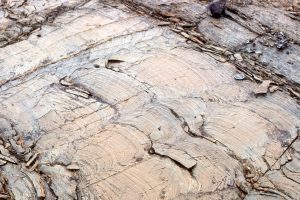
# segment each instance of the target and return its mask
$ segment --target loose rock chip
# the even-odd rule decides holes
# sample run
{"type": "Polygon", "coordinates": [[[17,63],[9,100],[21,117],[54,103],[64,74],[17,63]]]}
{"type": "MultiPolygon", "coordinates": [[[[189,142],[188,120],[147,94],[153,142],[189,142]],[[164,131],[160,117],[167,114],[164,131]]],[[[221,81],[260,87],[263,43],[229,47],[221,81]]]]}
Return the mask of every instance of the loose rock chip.
{"type": "Polygon", "coordinates": [[[256,91],[254,91],[256,95],[260,95],[265,94],[267,93],[271,83],[273,82],[270,80],[265,80],[254,90],[256,91]]]}
{"type": "Polygon", "coordinates": [[[244,80],[245,78],[245,74],[243,73],[239,73],[235,75],[234,74],[234,79],[237,80],[244,80]]]}

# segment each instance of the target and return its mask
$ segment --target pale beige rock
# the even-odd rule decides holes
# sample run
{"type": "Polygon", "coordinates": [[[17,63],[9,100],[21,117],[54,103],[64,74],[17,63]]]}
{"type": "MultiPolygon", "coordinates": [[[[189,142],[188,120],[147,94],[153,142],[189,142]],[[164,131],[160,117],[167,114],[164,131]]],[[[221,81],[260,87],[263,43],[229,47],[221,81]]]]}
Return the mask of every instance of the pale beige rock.
{"type": "Polygon", "coordinates": [[[258,86],[257,87],[254,92],[256,95],[260,95],[268,93],[270,85],[270,84],[273,82],[269,80],[265,80],[258,86]]]}
{"type": "MultiPolygon", "coordinates": [[[[204,3],[195,0],[157,1],[125,1],[121,4],[114,1],[32,1],[27,2],[26,12],[33,12],[31,5],[36,5],[37,17],[52,16],[48,13],[61,7],[61,3],[66,6],[47,23],[40,23],[41,27],[22,39],[0,49],[0,136],[3,144],[0,148],[1,155],[0,178],[5,177],[7,189],[14,199],[124,199],[261,199],[267,198],[280,199],[285,198],[296,199],[299,195],[299,144],[300,108],[296,99],[280,91],[261,96],[252,95],[258,85],[250,80],[237,81],[233,78],[237,71],[236,65],[222,56],[228,47],[234,56],[234,49],[249,39],[255,39],[262,29],[258,29],[259,21],[263,24],[269,24],[260,18],[266,13],[245,12],[256,19],[248,24],[237,14],[230,13],[236,21],[225,19],[219,21],[213,20],[198,10],[205,8],[204,3]],[[148,16],[135,13],[132,9],[139,3],[169,18],[168,23],[163,23],[148,16]],[[186,42],[191,36],[210,40],[211,44],[186,42]],[[183,27],[199,20],[195,16],[202,17],[199,26],[194,25],[194,35],[183,27]],[[220,27],[225,37],[221,39],[208,33],[220,27]],[[181,23],[178,34],[171,30],[172,23],[181,23]],[[234,31],[238,32],[237,37],[225,38],[234,31]],[[203,34],[195,32],[204,25],[203,34]],[[13,142],[16,135],[20,139],[13,142]]],[[[299,33],[288,26],[294,26],[299,21],[292,21],[287,26],[287,32],[294,40],[299,33]]],[[[24,9],[18,1],[7,1],[13,10],[24,9]]],[[[237,59],[244,62],[247,54],[241,53],[237,59]]],[[[262,8],[254,6],[250,9],[261,12],[262,8]]],[[[271,26],[284,26],[280,21],[271,26]]],[[[264,89],[269,87],[269,83],[264,83],[264,89]]],[[[282,14],[272,12],[275,17],[282,14]]]]}

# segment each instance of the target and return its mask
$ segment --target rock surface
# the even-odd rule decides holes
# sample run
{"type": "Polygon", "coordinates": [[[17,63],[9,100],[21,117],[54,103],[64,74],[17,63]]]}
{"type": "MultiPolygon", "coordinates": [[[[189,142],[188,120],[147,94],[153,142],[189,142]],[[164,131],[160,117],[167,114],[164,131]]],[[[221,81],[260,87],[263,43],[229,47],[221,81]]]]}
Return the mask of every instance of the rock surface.
{"type": "Polygon", "coordinates": [[[206,12],[207,1],[185,0],[160,0],[150,1],[132,0],[114,1],[80,0],[66,1],[9,0],[1,2],[0,17],[0,198],[21,200],[42,199],[221,199],[300,199],[300,143],[299,68],[300,36],[299,5],[297,1],[287,4],[278,0],[264,5],[259,1],[229,1],[225,18],[213,19],[206,12]],[[235,80],[236,73],[247,76],[241,80],[235,80]]]}

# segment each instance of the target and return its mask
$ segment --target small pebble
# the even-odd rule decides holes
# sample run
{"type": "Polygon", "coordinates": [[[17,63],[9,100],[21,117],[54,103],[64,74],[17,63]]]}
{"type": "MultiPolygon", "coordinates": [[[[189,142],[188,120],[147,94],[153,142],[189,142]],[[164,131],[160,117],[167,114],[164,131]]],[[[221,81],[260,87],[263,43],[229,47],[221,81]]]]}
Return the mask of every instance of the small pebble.
{"type": "Polygon", "coordinates": [[[71,171],[78,170],[80,169],[78,165],[79,164],[73,163],[67,166],[68,171],[69,170],[73,170],[71,171]]]}
{"type": "Polygon", "coordinates": [[[241,73],[234,75],[234,79],[237,80],[244,80],[245,78],[245,74],[241,73]]]}
{"type": "Polygon", "coordinates": [[[286,36],[283,32],[280,32],[275,34],[276,36],[276,41],[275,46],[276,44],[277,49],[282,50],[286,48],[287,48],[288,44],[288,40],[286,36]]]}
{"type": "Polygon", "coordinates": [[[262,65],[264,66],[268,66],[269,64],[269,63],[266,59],[262,59],[261,62],[262,65]]]}
{"type": "Polygon", "coordinates": [[[96,68],[100,68],[100,65],[96,64],[94,64],[95,69],[96,68]]]}
{"type": "Polygon", "coordinates": [[[224,54],[226,56],[231,56],[233,54],[229,51],[225,51],[224,54]]]}
{"type": "Polygon", "coordinates": [[[155,152],[153,148],[150,148],[149,150],[149,154],[154,154],[155,152]]]}
{"type": "Polygon", "coordinates": [[[242,58],[241,54],[237,53],[238,54],[234,54],[234,57],[239,61],[243,61],[243,56],[242,58]]]}

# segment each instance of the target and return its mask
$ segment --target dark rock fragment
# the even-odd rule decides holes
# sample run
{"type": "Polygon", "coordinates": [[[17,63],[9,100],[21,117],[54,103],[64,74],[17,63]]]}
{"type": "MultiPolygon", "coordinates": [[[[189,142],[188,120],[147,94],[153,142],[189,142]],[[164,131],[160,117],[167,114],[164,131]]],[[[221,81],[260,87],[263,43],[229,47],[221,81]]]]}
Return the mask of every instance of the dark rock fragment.
{"type": "Polygon", "coordinates": [[[218,18],[223,17],[221,16],[225,14],[225,8],[227,0],[215,0],[210,4],[209,4],[208,8],[210,12],[213,17],[218,18]]]}
{"type": "Polygon", "coordinates": [[[286,48],[287,48],[288,44],[288,40],[284,33],[282,32],[277,33],[275,34],[276,38],[276,40],[275,44],[277,48],[277,49],[282,50],[286,48]]]}

